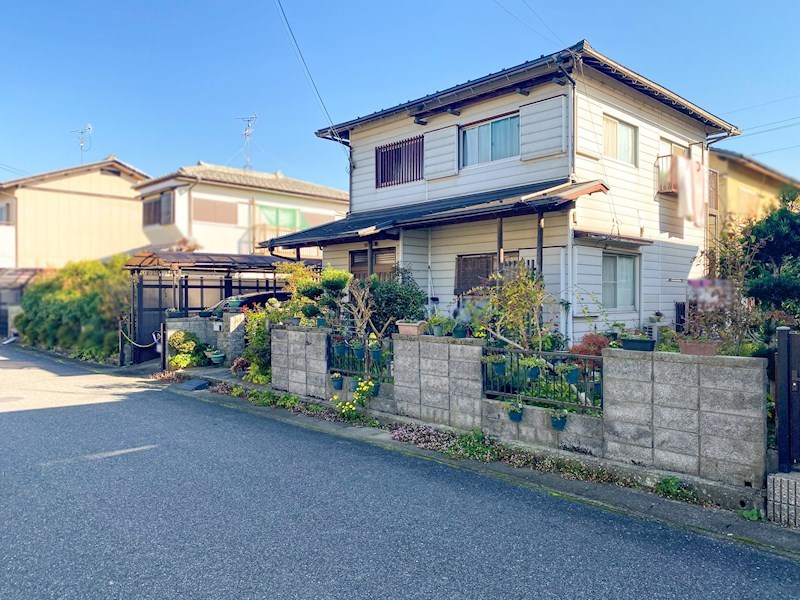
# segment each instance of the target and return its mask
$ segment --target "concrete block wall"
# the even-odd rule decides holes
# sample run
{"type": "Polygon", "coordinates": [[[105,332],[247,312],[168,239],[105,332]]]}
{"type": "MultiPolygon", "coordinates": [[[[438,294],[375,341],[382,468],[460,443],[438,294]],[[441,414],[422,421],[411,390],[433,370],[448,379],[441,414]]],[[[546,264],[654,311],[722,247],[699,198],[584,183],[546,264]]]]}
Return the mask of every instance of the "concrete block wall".
{"type": "Polygon", "coordinates": [[[272,388],[299,395],[323,399],[329,398],[328,392],[327,345],[328,330],[324,329],[287,326],[274,326],[271,330],[271,352],[272,388]]]}
{"type": "Polygon", "coordinates": [[[423,421],[467,430],[481,426],[481,404],[483,393],[482,373],[480,360],[485,341],[475,339],[458,339],[447,337],[397,335],[393,335],[394,358],[394,396],[396,413],[423,421]]]}
{"type": "Polygon", "coordinates": [[[208,318],[195,316],[191,317],[171,318],[166,320],[167,330],[167,341],[175,331],[181,330],[194,333],[201,342],[215,347],[225,353],[224,365],[229,366],[234,358],[241,356],[244,351],[245,338],[244,323],[245,318],[243,313],[239,312],[228,311],[224,313],[221,321],[213,321],[208,318]],[[214,324],[220,325],[216,331],[214,324]]]}
{"type": "Polygon", "coordinates": [[[767,384],[765,359],[717,356],[708,357],[665,353],[635,352],[609,349],[604,351],[604,456],[608,459],[698,476],[702,478],[737,486],[763,488],[766,476],[766,396],[767,384]]]}
{"type": "Polygon", "coordinates": [[[769,475],[767,485],[767,516],[769,520],[785,526],[800,527],[800,473],[777,473],[769,475]]]}

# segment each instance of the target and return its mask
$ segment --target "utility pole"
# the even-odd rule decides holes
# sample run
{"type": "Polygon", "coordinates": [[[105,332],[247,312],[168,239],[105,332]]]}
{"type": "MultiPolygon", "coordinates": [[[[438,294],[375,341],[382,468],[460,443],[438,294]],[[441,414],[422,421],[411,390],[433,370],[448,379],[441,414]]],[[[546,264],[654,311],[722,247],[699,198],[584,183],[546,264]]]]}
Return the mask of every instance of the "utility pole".
{"type": "Polygon", "coordinates": [[[76,133],[78,134],[80,150],[80,164],[83,164],[83,156],[85,151],[89,151],[91,148],[91,136],[93,132],[93,127],[90,122],[85,128],[70,131],[72,133],[76,133]]]}
{"type": "Polygon", "coordinates": [[[244,168],[249,169],[251,168],[250,161],[250,138],[254,130],[253,126],[257,120],[257,116],[254,112],[251,117],[240,117],[237,119],[245,122],[245,127],[243,131],[243,135],[245,139],[246,161],[244,168]]]}

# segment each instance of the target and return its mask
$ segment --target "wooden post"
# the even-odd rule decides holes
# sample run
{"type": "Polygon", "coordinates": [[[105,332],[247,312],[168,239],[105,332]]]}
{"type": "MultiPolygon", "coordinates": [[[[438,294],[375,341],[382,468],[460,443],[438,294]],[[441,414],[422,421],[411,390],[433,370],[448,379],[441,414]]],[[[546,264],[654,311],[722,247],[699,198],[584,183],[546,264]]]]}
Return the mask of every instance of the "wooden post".
{"type": "Polygon", "coordinates": [[[502,273],[503,261],[503,243],[504,245],[503,236],[503,219],[504,218],[500,217],[497,222],[497,271],[502,273]]]}
{"type": "Polygon", "coordinates": [[[368,244],[367,251],[368,273],[368,278],[372,275],[374,271],[374,262],[373,245],[373,241],[369,239],[368,244]]]}
{"type": "Polygon", "coordinates": [[[542,276],[543,268],[543,243],[544,231],[543,222],[544,214],[542,210],[539,210],[537,214],[537,243],[536,266],[537,275],[542,276]]]}

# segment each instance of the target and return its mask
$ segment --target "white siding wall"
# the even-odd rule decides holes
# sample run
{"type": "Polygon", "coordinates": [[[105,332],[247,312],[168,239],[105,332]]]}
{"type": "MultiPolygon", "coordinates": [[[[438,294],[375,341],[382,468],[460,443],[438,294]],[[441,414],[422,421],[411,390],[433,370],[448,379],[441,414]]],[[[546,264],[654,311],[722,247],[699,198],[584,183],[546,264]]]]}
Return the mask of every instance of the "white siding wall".
{"type": "MultiPolygon", "coordinates": [[[[685,283],[667,281],[701,275],[699,263],[692,266],[692,260],[704,246],[703,230],[677,217],[677,199],[655,194],[655,165],[659,150],[659,140],[663,137],[684,145],[704,140],[705,134],[699,123],[665,107],[603,75],[586,67],[585,76],[577,75],[577,111],[576,174],[579,181],[601,179],[610,186],[610,193],[583,197],[578,201],[576,229],[606,234],[639,237],[654,241],[653,245],[641,247],[640,314],[620,315],[612,320],[627,321],[630,326],[638,325],[640,316],[646,317],[659,308],[669,316],[674,315],[674,302],[685,298],[685,283]],[[603,117],[604,113],[637,128],[637,162],[631,165],[602,156],[603,117]]],[[[589,265],[582,263],[590,258],[581,250],[577,286],[592,286],[595,277],[589,265]]],[[[576,339],[579,327],[576,323],[576,339]]]]}
{"type": "MultiPolygon", "coordinates": [[[[524,161],[517,157],[461,168],[456,175],[444,176],[449,166],[457,164],[457,127],[519,111],[530,104],[565,93],[565,88],[551,83],[531,91],[529,97],[513,93],[463,109],[460,116],[446,114],[430,118],[426,126],[415,125],[411,117],[393,117],[376,125],[370,124],[351,133],[352,155],[355,166],[352,175],[352,190],[351,211],[356,212],[397,206],[564,178],[568,177],[569,163],[567,153],[524,161]],[[427,180],[375,189],[375,147],[413,137],[421,133],[427,134],[425,144],[431,146],[428,157],[432,162],[427,180]],[[452,152],[452,160],[446,155],[452,152]]],[[[555,136],[561,139],[561,135],[555,131],[556,123],[549,114],[548,128],[540,132],[546,140],[555,136]]],[[[566,115],[561,128],[568,128],[566,115]]],[[[521,123],[522,130],[532,132],[521,123]]]]}
{"type": "Polygon", "coordinates": [[[403,266],[411,268],[414,278],[420,287],[428,293],[428,285],[429,281],[428,272],[428,249],[429,229],[416,229],[414,230],[405,230],[401,232],[401,254],[398,258],[403,266]]]}
{"type": "Polygon", "coordinates": [[[14,225],[0,225],[0,268],[12,268],[16,267],[16,230],[14,225]]]}

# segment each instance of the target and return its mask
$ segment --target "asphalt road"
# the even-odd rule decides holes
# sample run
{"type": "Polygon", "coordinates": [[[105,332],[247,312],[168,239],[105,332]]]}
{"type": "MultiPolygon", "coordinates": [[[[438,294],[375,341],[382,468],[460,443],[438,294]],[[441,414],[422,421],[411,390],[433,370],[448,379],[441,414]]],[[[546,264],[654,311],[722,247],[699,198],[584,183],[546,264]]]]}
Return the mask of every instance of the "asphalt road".
{"type": "Polygon", "coordinates": [[[436,463],[176,395],[146,381],[93,373],[2,347],[0,363],[0,599],[25,598],[399,598],[800,598],[800,565],[745,546],[720,541],[616,514],[436,463]]]}

